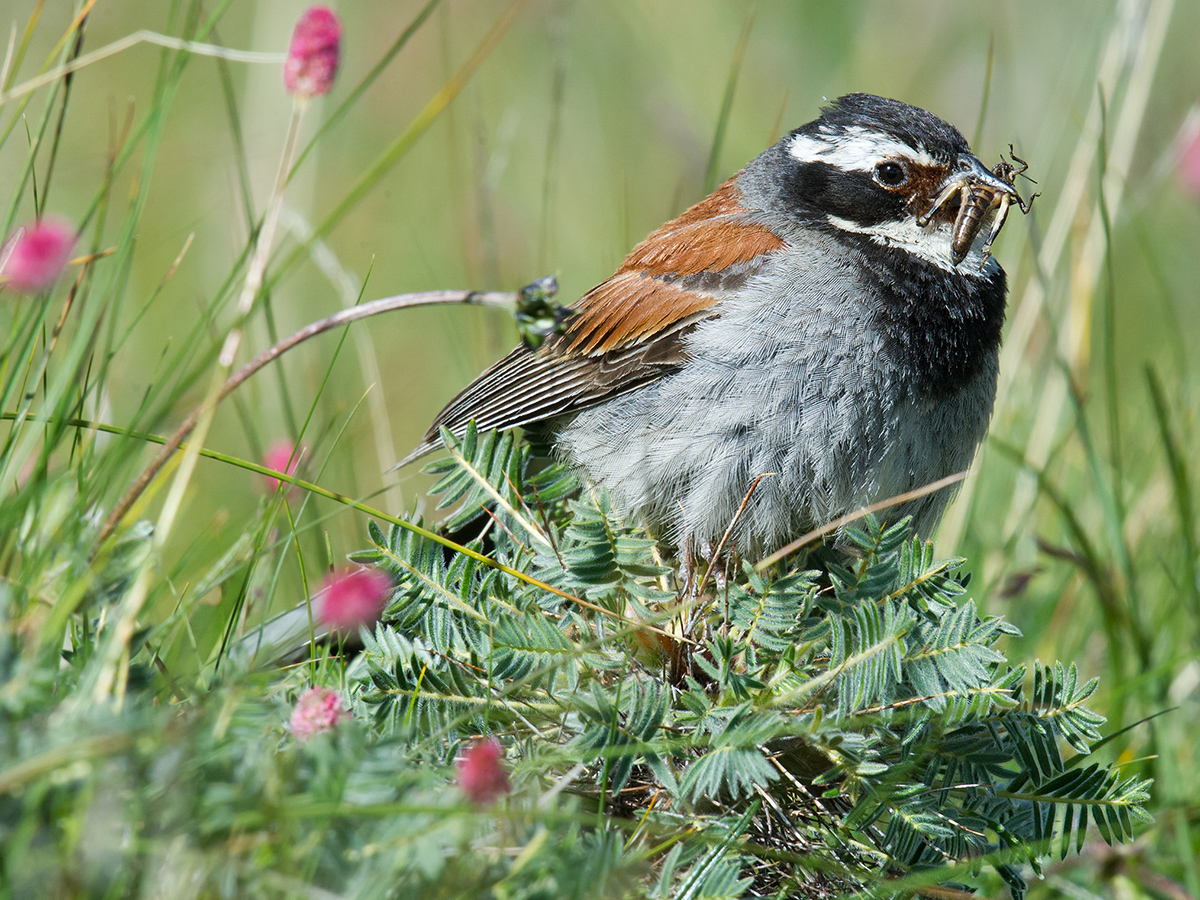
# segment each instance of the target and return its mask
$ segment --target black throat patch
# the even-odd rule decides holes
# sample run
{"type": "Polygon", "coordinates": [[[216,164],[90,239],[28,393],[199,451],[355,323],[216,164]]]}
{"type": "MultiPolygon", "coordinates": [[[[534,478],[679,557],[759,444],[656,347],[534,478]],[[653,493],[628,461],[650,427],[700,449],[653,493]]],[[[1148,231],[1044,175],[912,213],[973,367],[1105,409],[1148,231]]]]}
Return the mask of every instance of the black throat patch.
{"type": "Polygon", "coordinates": [[[877,315],[890,352],[910,378],[910,387],[917,396],[943,400],[963,389],[990,361],[1000,346],[1007,291],[1005,272],[999,268],[989,277],[970,277],[946,271],[901,249],[878,245],[868,236],[831,229],[838,239],[857,249],[864,261],[863,274],[869,290],[880,298],[877,315]]]}

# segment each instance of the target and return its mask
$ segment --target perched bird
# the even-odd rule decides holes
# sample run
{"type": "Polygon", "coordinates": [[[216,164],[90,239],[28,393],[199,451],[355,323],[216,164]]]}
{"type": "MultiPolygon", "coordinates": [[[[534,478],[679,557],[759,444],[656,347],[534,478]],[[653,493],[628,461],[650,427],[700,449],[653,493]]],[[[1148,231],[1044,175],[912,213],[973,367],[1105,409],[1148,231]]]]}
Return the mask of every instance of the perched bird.
{"type": "MultiPolygon", "coordinates": [[[[731,525],[736,552],[752,556],[772,551],[816,525],[967,468],[987,428],[995,395],[1006,290],[1005,273],[988,252],[1011,201],[1028,210],[1012,185],[1013,167],[1003,162],[991,171],[973,155],[959,131],[931,113],[898,101],[852,93],[823,108],[820,117],[785,136],[710,195],[638,243],[614,275],[579,298],[562,330],[535,350],[521,345],[474,380],[444,408],[406,463],[438,447],[441,426],[460,434],[472,419],[480,430],[536,425],[550,430],[557,452],[609,493],[616,506],[689,555],[712,551],[731,525]],[[768,472],[748,499],[751,484],[768,472]]],[[[918,533],[933,529],[949,497],[942,490],[894,509],[887,518],[912,515],[918,533]]]]}

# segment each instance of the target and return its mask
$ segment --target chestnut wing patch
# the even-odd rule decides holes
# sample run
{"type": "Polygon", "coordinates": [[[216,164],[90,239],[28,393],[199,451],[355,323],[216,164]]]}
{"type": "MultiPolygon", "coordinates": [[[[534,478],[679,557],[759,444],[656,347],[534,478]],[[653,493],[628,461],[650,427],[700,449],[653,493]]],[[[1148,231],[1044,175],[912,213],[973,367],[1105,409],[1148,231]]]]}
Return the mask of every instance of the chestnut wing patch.
{"type": "Polygon", "coordinates": [[[673,323],[705,311],[715,305],[719,298],[708,293],[686,290],[675,283],[634,272],[620,272],[586,294],[581,303],[581,311],[570,319],[565,339],[551,347],[565,356],[604,354],[651,338],[673,323]]]}
{"type": "Polygon", "coordinates": [[[784,241],[766,227],[746,220],[737,200],[736,179],[731,179],[717,192],[651,234],[632,250],[614,276],[591,290],[576,305],[578,312],[569,322],[565,342],[557,348],[566,355],[603,353],[648,339],[673,323],[693,320],[720,301],[729,287],[736,287],[758,258],[782,248],[784,241]]]}
{"type": "Polygon", "coordinates": [[[551,338],[536,352],[521,345],[480,375],[441,411],[417,448],[398,465],[403,465],[439,446],[441,426],[459,435],[473,419],[481,431],[522,426],[589,408],[615,396],[642,386],[677,368],[685,358],[686,336],[699,321],[717,314],[716,306],[731,290],[736,290],[783,241],[768,228],[745,219],[735,176],[714,193],[653,233],[632,250],[616,273],[581,298],[564,334],[551,338]]]}

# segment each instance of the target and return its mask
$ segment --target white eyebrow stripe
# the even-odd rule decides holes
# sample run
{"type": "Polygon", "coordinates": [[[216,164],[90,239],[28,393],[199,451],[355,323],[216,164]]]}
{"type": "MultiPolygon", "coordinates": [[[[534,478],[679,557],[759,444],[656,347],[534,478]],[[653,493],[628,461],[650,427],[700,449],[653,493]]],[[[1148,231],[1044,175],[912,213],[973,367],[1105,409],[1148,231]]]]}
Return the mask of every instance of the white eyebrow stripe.
{"type": "Polygon", "coordinates": [[[829,136],[801,134],[794,138],[789,149],[790,156],[802,163],[823,162],[844,170],[870,172],[881,160],[902,157],[920,165],[933,166],[938,164],[923,148],[914,148],[900,141],[859,126],[851,126],[841,133],[829,136]]]}

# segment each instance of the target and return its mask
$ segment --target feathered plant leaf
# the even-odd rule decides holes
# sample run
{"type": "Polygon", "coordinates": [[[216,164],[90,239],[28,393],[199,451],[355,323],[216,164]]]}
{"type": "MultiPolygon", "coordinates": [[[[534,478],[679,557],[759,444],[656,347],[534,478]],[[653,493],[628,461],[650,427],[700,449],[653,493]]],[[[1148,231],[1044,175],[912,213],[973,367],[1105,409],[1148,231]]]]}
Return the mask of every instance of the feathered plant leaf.
{"type": "MultiPolygon", "coordinates": [[[[602,491],[569,492],[569,476],[527,477],[523,456],[503,439],[467,433],[457,459],[444,464],[441,486],[461,508],[491,506],[500,526],[489,528],[490,553],[561,594],[512,578],[399,528],[370,530],[372,555],[398,585],[384,619],[348,675],[357,707],[383,733],[432,732],[453,743],[485,729],[525,735],[531,753],[549,744],[559,756],[539,778],[573,778],[575,789],[623,812],[651,797],[660,826],[703,827],[723,847],[730,821],[720,810],[746,811],[759,799],[773,804],[752,825],[764,829],[798,803],[812,805],[813,824],[789,824],[798,833],[823,835],[824,861],[846,893],[873,882],[877,868],[846,866],[845,847],[864,848],[897,873],[926,870],[988,858],[1016,898],[1026,889],[1011,853],[1037,866],[1043,854],[1079,848],[1090,825],[1107,841],[1127,841],[1146,817],[1147,783],[1085,756],[1101,740],[1104,718],[1087,707],[1096,682],[1082,680],[1073,665],[1009,664],[999,641],[1017,630],[1000,618],[980,616],[957,559],[939,560],[928,543],[914,540],[905,523],[885,525],[869,517],[845,534],[854,554],[825,553],[821,568],[760,573],[745,565],[721,593],[692,606],[678,601],[654,539],[618,516],[602,491]],[[534,540],[515,518],[535,516],[544,541],[534,540]],[[682,620],[692,621],[692,633],[671,636],[682,620]]],[[[726,896],[746,889],[747,857],[729,844],[721,852],[673,851],[663,859],[657,895],[679,887],[689,896],[726,896]]]]}

